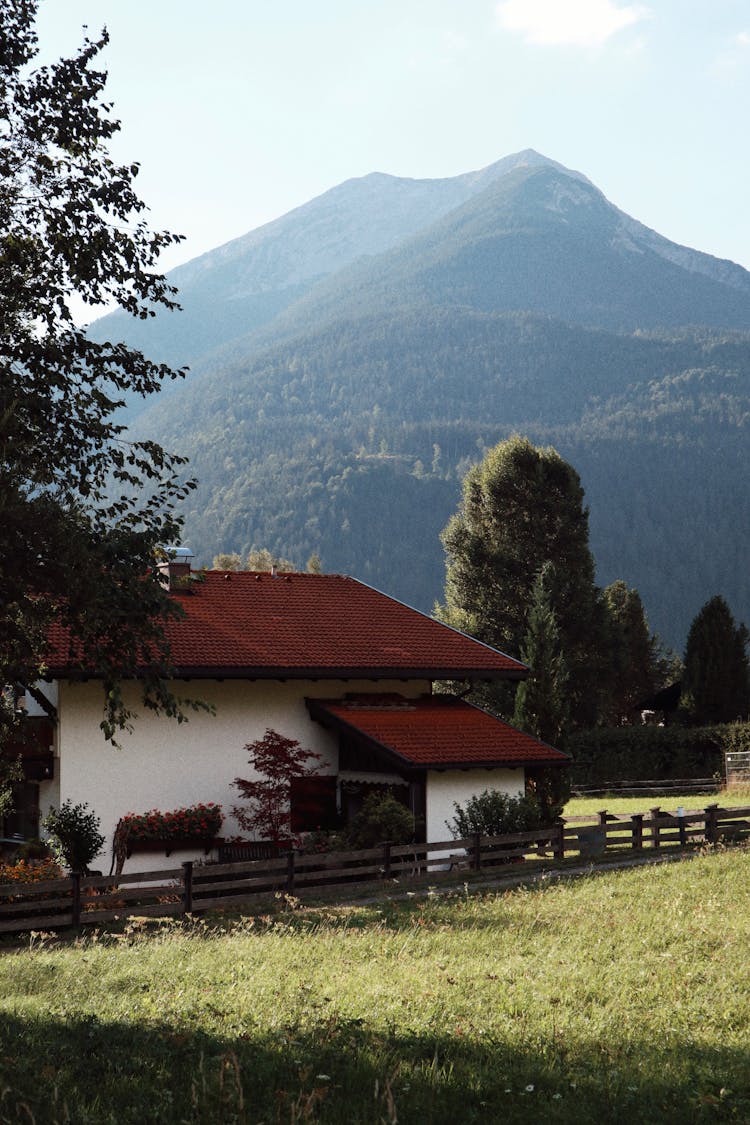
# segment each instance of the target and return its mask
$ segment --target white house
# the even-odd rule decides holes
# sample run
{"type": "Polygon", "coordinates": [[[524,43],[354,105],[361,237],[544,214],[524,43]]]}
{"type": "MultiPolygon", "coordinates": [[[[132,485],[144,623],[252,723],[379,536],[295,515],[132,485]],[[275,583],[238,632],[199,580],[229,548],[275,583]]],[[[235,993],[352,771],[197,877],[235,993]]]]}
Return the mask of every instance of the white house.
{"type": "MultiPolygon", "coordinates": [[[[387,786],[414,810],[426,840],[445,839],[454,804],[488,788],[520,795],[529,770],[568,764],[569,757],[459,699],[432,693],[435,680],[475,682],[523,678],[529,669],[517,661],[422,614],[348,576],[214,571],[191,576],[188,569],[170,595],[179,600],[185,615],[167,626],[177,694],[200,699],[212,706],[212,713],[196,711],[185,724],[147,712],[140,714],[131,733],[120,736],[121,749],[112,748],[102,737],[103,696],[96,675],[69,664],[63,643],[49,656],[48,715],[37,718],[36,746],[26,750],[27,804],[43,813],[66,800],[88,803],[98,816],[109,842],[122,815],[210,802],[220,803],[225,814],[224,837],[241,834],[231,810],[240,801],[232,780],[251,775],[243,748],[272,728],[322,756],[330,799],[347,816],[372,785],[387,786]]],[[[165,865],[165,850],[137,858],[141,870],[165,865]]],[[[138,712],[138,683],[125,685],[127,699],[138,712]]],[[[198,857],[198,850],[180,852],[179,860],[198,857]]]]}

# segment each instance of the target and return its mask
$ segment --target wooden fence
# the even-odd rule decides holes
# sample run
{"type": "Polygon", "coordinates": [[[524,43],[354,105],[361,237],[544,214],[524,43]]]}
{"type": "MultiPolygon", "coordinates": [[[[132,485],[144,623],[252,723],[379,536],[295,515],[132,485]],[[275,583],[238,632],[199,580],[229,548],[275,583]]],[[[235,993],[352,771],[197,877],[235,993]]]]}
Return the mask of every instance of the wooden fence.
{"type": "Polygon", "coordinates": [[[569,818],[547,829],[494,837],[481,836],[399,846],[386,843],[374,848],[354,851],[310,854],[291,851],[283,857],[216,864],[183,863],[181,867],[111,876],[72,876],[38,883],[0,885],[0,932],[38,931],[103,923],[135,916],[181,915],[219,908],[232,908],[275,893],[297,896],[310,889],[318,894],[326,888],[352,888],[387,882],[408,884],[414,880],[455,878],[460,871],[498,873],[504,865],[528,860],[539,871],[568,857],[588,860],[608,854],[676,849],[724,840],[736,841],[750,836],[750,807],[724,809],[711,804],[702,810],[679,816],[664,813],[657,806],[645,814],[628,815],[600,812],[594,816],[569,818]]]}
{"type": "Polygon", "coordinates": [[[657,795],[710,793],[717,792],[723,783],[714,776],[706,778],[631,780],[607,782],[601,782],[591,786],[573,786],[573,794],[583,796],[598,796],[610,793],[622,796],[648,796],[657,795]]]}

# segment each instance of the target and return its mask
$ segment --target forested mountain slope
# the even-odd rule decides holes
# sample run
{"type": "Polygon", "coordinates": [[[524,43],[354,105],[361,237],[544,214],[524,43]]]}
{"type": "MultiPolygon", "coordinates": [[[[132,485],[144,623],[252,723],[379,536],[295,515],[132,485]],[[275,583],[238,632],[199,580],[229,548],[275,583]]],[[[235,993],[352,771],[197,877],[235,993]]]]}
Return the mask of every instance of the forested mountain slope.
{"type": "MultiPolygon", "coordinates": [[[[694,613],[711,594],[723,592],[739,616],[750,617],[750,581],[743,557],[750,507],[745,468],[750,400],[750,275],[740,267],[671,243],[617,210],[583,177],[528,151],[453,181],[408,181],[376,176],[346,183],[281,219],[181,268],[173,274],[192,310],[179,332],[158,317],[147,349],[159,358],[190,359],[194,373],[133,420],[133,430],[189,456],[201,488],[188,502],[185,537],[204,563],[216,553],[263,545],[302,564],[317,551],[326,569],[348,571],[428,611],[442,591],[443,569],[439,533],[458,502],[461,474],[487,447],[515,430],[555,446],[581,473],[591,512],[592,544],[602,584],[621,576],[640,589],[653,626],[678,646],[694,613]]],[[[93,326],[100,335],[122,328],[114,317],[93,326]]]]}

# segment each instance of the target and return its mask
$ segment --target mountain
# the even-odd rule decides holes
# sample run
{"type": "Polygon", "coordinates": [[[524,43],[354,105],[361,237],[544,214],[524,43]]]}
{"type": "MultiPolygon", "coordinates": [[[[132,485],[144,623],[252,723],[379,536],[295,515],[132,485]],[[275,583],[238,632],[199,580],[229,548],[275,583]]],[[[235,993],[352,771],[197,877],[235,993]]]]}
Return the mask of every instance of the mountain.
{"type": "Polygon", "coordinates": [[[484,169],[447,179],[415,180],[376,173],[344,182],[299,208],[171,271],[168,278],[178,289],[182,312],[161,312],[152,320],[135,322],[119,311],[97,320],[89,332],[94,339],[127,338],[129,343],[174,365],[194,363],[200,356],[270,322],[323,279],[360,258],[382,254],[484,190],[489,183],[518,168],[546,166],[549,162],[531,149],[503,159],[484,169]]]}
{"type": "Polygon", "coordinates": [[[673,244],[618,210],[582,175],[528,151],[455,179],[428,181],[374,175],[345,183],[299,209],[172,272],[187,313],[158,316],[144,328],[114,315],[96,323],[92,334],[125,338],[160,359],[192,363],[192,376],[131,417],[133,431],[188,455],[201,484],[186,507],[186,537],[205,563],[217,552],[265,546],[300,562],[318,551],[326,569],[350,572],[428,611],[442,592],[443,569],[439,532],[458,503],[461,474],[487,447],[515,430],[557,447],[580,471],[591,510],[592,543],[602,584],[621,576],[640,589],[653,626],[670,642],[681,646],[689,620],[708,597],[722,591],[738,615],[750,616],[750,587],[740,529],[747,525],[750,503],[743,482],[750,410],[750,274],[734,264],[673,244]]]}

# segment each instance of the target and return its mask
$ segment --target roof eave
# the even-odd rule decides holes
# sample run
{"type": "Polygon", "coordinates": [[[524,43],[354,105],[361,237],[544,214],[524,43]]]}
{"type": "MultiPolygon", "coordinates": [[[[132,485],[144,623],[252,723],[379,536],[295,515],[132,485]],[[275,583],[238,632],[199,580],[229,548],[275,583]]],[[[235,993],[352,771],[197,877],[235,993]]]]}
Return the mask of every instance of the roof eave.
{"type": "MultiPolygon", "coordinates": [[[[382,666],[358,667],[296,666],[290,667],[195,665],[175,665],[170,672],[170,679],[241,680],[415,680],[470,680],[475,681],[522,680],[527,674],[525,667],[506,669],[435,667],[412,667],[382,666]]],[[[59,666],[48,666],[45,672],[46,679],[84,680],[100,678],[96,671],[59,666]]]]}

